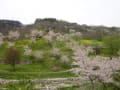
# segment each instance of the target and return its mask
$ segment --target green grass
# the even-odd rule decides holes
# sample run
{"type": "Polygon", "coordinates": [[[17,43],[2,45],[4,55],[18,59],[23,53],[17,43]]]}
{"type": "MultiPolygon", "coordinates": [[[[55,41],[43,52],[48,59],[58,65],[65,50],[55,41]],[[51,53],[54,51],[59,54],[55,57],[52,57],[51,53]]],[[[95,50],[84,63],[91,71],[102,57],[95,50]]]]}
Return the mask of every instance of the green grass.
{"type": "Polygon", "coordinates": [[[42,39],[37,40],[35,43],[30,43],[29,45],[32,50],[37,50],[46,51],[47,49],[47,51],[51,48],[50,44],[49,46],[46,40],[42,38],[42,39]]]}
{"type": "Polygon", "coordinates": [[[34,84],[30,81],[26,81],[24,80],[18,83],[12,83],[1,85],[0,86],[0,90],[19,90],[17,89],[22,90],[36,90],[34,88],[34,84]]]}
{"type": "MultiPolygon", "coordinates": [[[[32,62],[32,64],[26,65],[17,65],[16,67],[16,71],[12,72],[12,67],[10,65],[0,64],[0,78],[11,79],[26,79],[43,78],[54,78],[67,77],[71,77],[76,75],[66,72],[60,72],[63,71],[67,70],[71,68],[71,63],[70,65],[71,61],[72,51],[71,51],[65,47],[65,42],[64,43],[62,42],[54,42],[50,45],[47,43],[45,39],[40,39],[38,40],[34,43],[29,43],[29,40],[25,39],[27,40],[19,40],[15,41],[15,47],[20,51],[21,55],[21,62],[25,61],[28,62],[32,62]],[[70,58],[70,63],[66,64],[60,62],[59,58],[55,58],[55,60],[50,59],[54,56],[51,56],[49,53],[52,48],[52,47],[56,47],[60,48],[62,53],[68,55],[70,58]],[[38,60],[30,56],[26,56],[22,53],[24,53],[23,47],[25,46],[23,45],[27,45],[33,50],[39,50],[43,52],[44,54],[45,52],[44,57],[44,58],[40,60],[38,60]],[[53,68],[58,68],[54,70],[53,69],[53,68]],[[55,73],[53,72],[58,71],[55,73]],[[62,47],[63,45],[64,47],[62,47]]],[[[6,49],[8,48],[7,45],[8,44],[2,44],[4,45],[0,46],[0,56],[2,59],[0,60],[4,60],[5,54],[6,49]]]]}
{"type": "Polygon", "coordinates": [[[93,46],[103,45],[103,42],[102,41],[94,40],[82,39],[80,41],[81,44],[88,45],[95,45],[93,46]]]}
{"type": "MultiPolygon", "coordinates": [[[[51,70],[49,68],[45,68],[44,66],[37,64],[32,64],[34,65],[30,64],[32,65],[17,65],[16,67],[16,71],[14,72],[47,72],[51,70]]],[[[0,64],[0,71],[10,71],[12,69],[11,66],[11,65],[0,64]]]]}
{"type": "MultiPolygon", "coordinates": [[[[9,79],[33,79],[48,78],[59,78],[70,77],[74,77],[75,75],[71,73],[67,72],[57,71],[59,72],[53,72],[53,71],[52,69],[48,67],[43,65],[43,66],[38,64],[28,65],[19,65],[16,67],[16,71],[12,71],[12,69],[10,65],[5,65],[1,64],[0,67],[0,78],[9,79]]],[[[67,69],[63,69],[61,70],[65,70],[67,69]]]]}
{"type": "Polygon", "coordinates": [[[0,48],[0,57],[3,58],[6,50],[7,48],[7,44],[5,43],[1,45],[0,48]]]}
{"type": "MultiPolygon", "coordinates": [[[[42,65],[42,64],[28,64],[28,65],[16,65],[16,69],[15,72],[53,72],[53,69],[52,69],[53,67],[51,65],[45,65],[45,64],[42,65]]],[[[0,71],[8,72],[12,70],[12,68],[11,65],[8,65],[8,64],[0,64],[0,71]]],[[[59,70],[59,71],[64,71],[69,69],[69,67],[66,66],[66,68],[61,68],[61,70],[59,70]]],[[[58,71],[58,70],[57,71],[58,71]]]]}
{"type": "MultiPolygon", "coordinates": [[[[37,90],[39,89],[35,89],[35,84],[33,83],[29,80],[25,81],[27,80],[23,80],[18,83],[14,83],[2,84],[0,86],[0,90],[4,90],[3,88],[7,88],[5,90],[18,90],[18,88],[21,90],[37,90]]],[[[92,86],[90,85],[92,84],[87,84],[89,83],[82,85],[81,86],[77,85],[67,87],[63,87],[56,89],[59,90],[93,90],[92,86]]],[[[120,88],[119,88],[112,84],[107,84],[105,89],[101,83],[96,83],[95,86],[95,90],[120,90],[120,88]]]]}
{"type": "Polygon", "coordinates": [[[75,75],[71,73],[67,72],[55,72],[57,73],[53,72],[0,72],[0,78],[7,79],[36,79],[49,78],[63,78],[68,77],[66,78],[71,77],[75,77],[75,75]]]}

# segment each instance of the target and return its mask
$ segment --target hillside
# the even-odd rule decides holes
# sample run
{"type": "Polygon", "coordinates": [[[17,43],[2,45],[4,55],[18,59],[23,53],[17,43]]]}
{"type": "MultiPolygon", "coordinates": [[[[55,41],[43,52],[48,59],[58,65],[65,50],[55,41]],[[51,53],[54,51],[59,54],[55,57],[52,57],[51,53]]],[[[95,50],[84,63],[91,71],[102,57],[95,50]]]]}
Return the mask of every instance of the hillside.
{"type": "Polygon", "coordinates": [[[77,24],[59,20],[48,18],[50,19],[37,19],[34,24],[28,25],[21,24],[19,21],[7,21],[5,20],[1,21],[0,46],[0,90],[18,90],[18,88],[21,90],[120,90],[120,43],[119,28],[111,27],[113,28],[107,27],[102,27],[82,25],[77,24]]]}
{"type": "Polygon", "coordinates": [[[54,18],[46,18],[44,19],[36,19],[34,23],[32,24],[27,25],[23,25],[22,23],[18,21],[6,20],[0,20],[0,32],[1,32],[6,35],[7,35],[7,33],[11,30],[19,30],[20,32],[26,34],[24,33],[28,33],[32,30],[35,29],[47,31],[52,30],[56,32],[61,32],[66,33],[70,31],[68,30],[73,30],[78,31],[82,33],[84,38],[101,39],[102,36],[109,34],[120,34],[120,28],[116,27],[112,27],[98,26],[92,26],[84,25],[80,25],[76,23],[71,23],[66,21],[60,20],[58,20],[54,18]]]}
{"type": "Polygon", "coordinates": [[[22,23],[18,21],[8,20],[0,20],[0,32],[1,32],[6,35],[10,30],[22,29],[21,28],[23,27],[22,23]]]}

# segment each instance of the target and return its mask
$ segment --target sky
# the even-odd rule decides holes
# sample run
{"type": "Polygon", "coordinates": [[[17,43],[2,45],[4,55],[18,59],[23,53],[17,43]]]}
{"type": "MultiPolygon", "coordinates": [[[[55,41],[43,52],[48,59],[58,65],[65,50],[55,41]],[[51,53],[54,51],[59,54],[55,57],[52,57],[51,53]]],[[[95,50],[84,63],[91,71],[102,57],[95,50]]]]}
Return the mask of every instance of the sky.
{"type": "Polygon", "coordinates": [[[60,20],[63,20],[71,22],[75,22],[80,24],[95,25],[113,26],[119,26],[120,28],[120,0],[0,0],[0,19],[18,20],[22,22],[23,24],[27,24],[34,23],[35,19],[38,18],[56,18],[60,20]]]}

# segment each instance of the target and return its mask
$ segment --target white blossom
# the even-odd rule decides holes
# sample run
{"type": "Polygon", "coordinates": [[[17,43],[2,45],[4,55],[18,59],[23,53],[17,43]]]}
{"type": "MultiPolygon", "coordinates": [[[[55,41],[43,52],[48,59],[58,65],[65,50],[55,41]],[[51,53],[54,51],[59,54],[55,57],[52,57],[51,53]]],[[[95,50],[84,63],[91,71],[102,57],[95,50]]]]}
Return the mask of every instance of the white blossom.
{"type": "Polygon", "coordinates": [[[81,37],[82,36],[81,32],[74,32],[76,33],[72,33],[68,36],[73,37],[81,37]]]}
{"type": "Polygon", "coordinates": [[[9,48],[10,47],[15,46],[15,43],[13,42],[7,42],[9,48]]]}
{"type": "Polygon", "coordinates": [[[76,31],[74,29],[70,29],[69,31],[70,33],[74,33],[76,31]]]}
{"type": "Polygon", "coordinates": [[[117,53],[120,57],[120,49],[117,53]]]}
{"type": "Polygon", "coordinates": [[[53,39],[52,36],[48,35],[46,35],[42,38],[44,38],[50,42],[52,42],[53,39]]]}
{"type": "Polygon", "coordinates": [[[61,53],[59,48],[54,48],[51,50],[51,54],[54,56],[60,55],[61,53]]]}
{"type": "Polygon", "coordinates": [[[33,56],[37,59],[42,59],[43,57],[43,52],[37,50],[33,52],[33,56]]]}
{"type": "Polygon", "coordinates": [[[64,41],[64,36],[62,34],[58,34],[60,35],[57,35],[56,40],[59,41],[64,41]]]}
{"type": "Polygon", "coordinates": [[[50,31],[49,30],[48,35],[54,37],[56,36],[56,33],[52,31],[50,31]]]}
{"type": "Polygon", "coordinates": [[[17,31],[10,31],[8,34],[8,39],[15,40],[19,38],[20,36],[19,32],[17,31]]]}
{"type": "Polygon", "coordinates": [[[94,53],[94,51],[92,47],[93,46],[88,46],[86,49],[87,53],[89,54],[90,53],[94,53]]]}
{"type": "Polygon", "coordinates": [[[36,37],[43,36],[43,32],[38,30],[32,30],[31,33],[31,37],[38,38],[36,37]]]}
{"type": "Polygon", "coordinates": [[[43,39],[44,38],[50,42],[52,42],[56,37],[56,33],[52,32],[54,31],[50,31],[45,35],[44,35],[43,39]]]}
{"type": "Polygon", "coordinates": [[[3,39],[4,39],[5,36],[0,32],[0,38],[3,39]]]}
{"type": "Polygon", "coordinates": [[[80,37],[82,36],[82,33],[80,32],[75,32],[75,36],[80,37]]]}
{"type": "Polygon", "coordinates": [[[60,59],[61,61],[61,62],[65,63],[69,62],[69,59],[67,55],[62,55],[60,59]]]}
{"type": "Polygon", "coordinates": [[[70,35],[68,34],[64,34],[63,37],[65,41],[66,39],[66,41],[71,39],[70,35]]]}
{"type": "Polygon", "coordinates": [[[28,45],[26,45],[22,48],[24,48],[24,55],[28,56],[32,55],[32,49],[29,48],[28,45]]]}
{"type": "Polygon", "coordinates": [[[35,39],[39,39],[38,38],[43,36],[43,32],[38,30],[32,30],[30,35],[31,37],[30,43],[33,43],[37,40],[35,39]]]}
{"type": "Polygon", "coordinates": [[[113,82],[112,77],[112,76],[116,70],[120,70],[120,63],[118,59],[116,58],[115,58],[111,60],[108,60],[110,59],[104,57],[98,56],[92,59],[89,58],[87,54],[84,50],[85,49],[77,49],[76,51],[75,49],[74,55],[75,63],[74,61],[72,65],[78,65],[79,67],[74,69],[73,67],[73,72],[79,75],[80,73],[83,74],[83,77],[88,77],[93,76],[98,77],[95,79],[99,80],[102,80],[104,82],[113,82]]]}

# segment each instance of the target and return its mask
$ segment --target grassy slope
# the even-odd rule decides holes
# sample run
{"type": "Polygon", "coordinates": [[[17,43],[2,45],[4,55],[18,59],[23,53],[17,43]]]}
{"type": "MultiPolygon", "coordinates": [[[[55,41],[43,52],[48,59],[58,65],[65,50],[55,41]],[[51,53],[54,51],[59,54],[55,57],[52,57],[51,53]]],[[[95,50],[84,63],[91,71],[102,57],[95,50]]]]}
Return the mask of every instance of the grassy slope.
{"type": "Polygon", "coordinates": [[[0,78],[9,79],[33,79],[48,78],[57,78],[70,77],[74,77],[75,75],[71,73],[67,72],[60,71],[58,72],[54,72],[51,70],[49,69],[51,68],[43,68],[45,67],[38,64],[39,65],[34,64],[36,65],[21,65],[16,67],[16,71],[13,72],[10,70],[11,66],[9,65],[0,65],[0,78]]]}
{"type": "MultiPolygon", "coordinates": [[[[21,60],[31,60],[35,61],[37,59],[26,56],[23,55],[23,49],[24,45],[26,45],[30,46],[32,50],[39,50],[44,52],[45,53],[45,57],[43,61],[36,64],[24,65],[17,65],[16,67],[16,71],[14,72],[11,71],[11,66],[9,65],[0,64],[0,78],[9,79],[32,79],[49,78],[55,78],[72,77],[77,77],[73,74],[68,72],[61,72],[67,70],[72,67],[68,66],[70,65],[64,65],[64,64],[59,62],[59,60],[55,59],[56,60],[51,60],[51,56],[47,53],[54,47],[56,47],[61,49],[62,53],[68,55],[72,63],[72,55],[73,55],[72,51],[65,46],[65,42],[58,42],[54,41],[51,45],[48,45],[45,39],[40,39],[39,41],[38,39],[36,43],[29,43],[29,40],[20,40],[15,42],[15,47],[19,49],[22,54],[21,56],[21,60]],[[56,66],[60,69],[58,70],[56,71],[58,72],[53,71],[53,67],[57,67],[56,66]]],[[[80,43],[87,45],[99,45],[103,44],[102,42],[94,40],[86,40],[82,39],[81,38],[80,43]]],[[[13,90],[17,90],[19,86],[20,87],[26,88],[23,84],[19,84],[11,85],[13,84],[9,84],[0,86],[0,88],[7,87],[10,89],[11,87],[12,89],[13,90]]],[[[6,43],[1,46],[0,47],[0,58],[4,58],[4,54],[7,48],[7,44],[6,43]]],[[[80,90],[80,87],[78,86],[68,87],[60,89],[61,90],[80,90]]],[[[114,87],[108,87],[108,89],[106,90],[116,90],[118,89],[114,89],[114,87]]],[[[90,86],[91,85],[86,85],[85,87],[89,90],[90,86]]],[[[97,90],[102,90],[103,87],[101,85],[100,88],[97,90]]],[[[24,90],[28,90],[26,89],[21,89],[24,90]]],[[[82,87],[84,87],[83,85],[82,87]]]]}
{"type": "MultiPolygon", "coordinates": [[[[34,62],[33,64],[27,65],[18,65],[16,66],[16,70],[15,72],[11,72],[11,66],[9,65],[0,64],[0,78],[11,79],[22,79],[39,78],[52,78],[56,77],[54,78],[61,77],[72,77],[76,75],[66,72],[60,72],[63,71],[67,70],[71,68],[71,66],[60,62],[61,61],[56,59],[58,58],[55,58],[55,60],[51,60],[51,56],[48,54],[53,47],[55,47],[60,48],[62,53],[70,56],[68,57],[71,59],[70,62],[72,61],[71,56],[72,58],[72,51],[69,49],[65,47],[65,43],[63,42],[58,42],[54,41],[51,45],[48,45],[45,39],[42,39],[38,40],[34,43],[28,43],[31,41],[26,39],[27,40],[23,40],[15,41],[15,46],[21,53],[21,61],[30,61],[30,60],[34,62]],[[35,58],[28,56],[24,56],[23,53],[23,49],[24,45],[28,45],[32,50],[39,50],[45,53],[44,56],[45,57],[41,60],[36,60],[35,58]],[[58,73],[54,73],[55,71],[54,72],[53,68],[57,68],[58,73]]],[[[8,47],[6,43],[7,43],[7,42],[1,46],[0,47],[1,51],[0,49],[0,53],[1,61],[2,61],[5,56],[4,57],[5,53],[5,52],[8,47]]]]}

